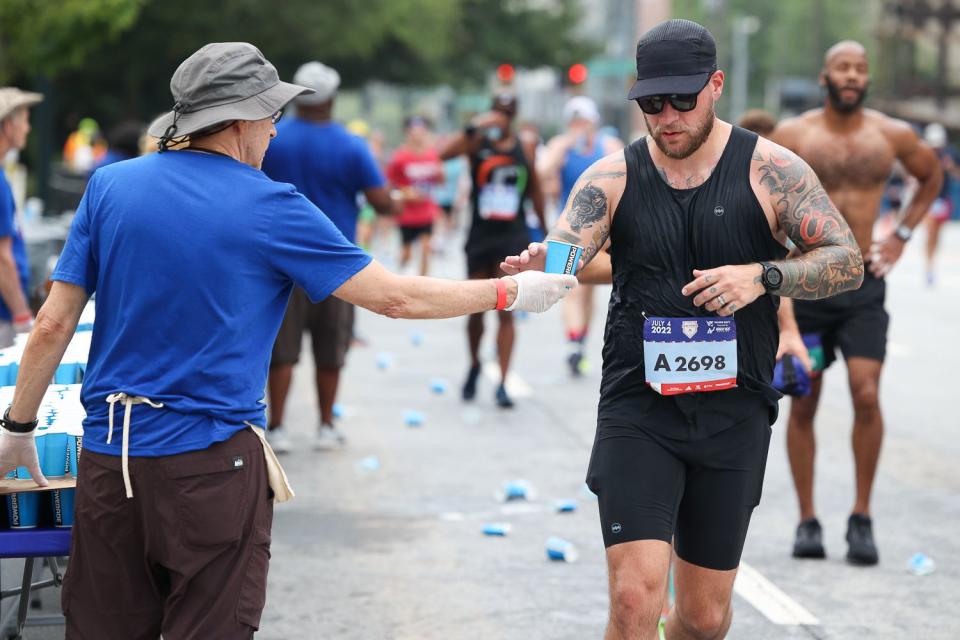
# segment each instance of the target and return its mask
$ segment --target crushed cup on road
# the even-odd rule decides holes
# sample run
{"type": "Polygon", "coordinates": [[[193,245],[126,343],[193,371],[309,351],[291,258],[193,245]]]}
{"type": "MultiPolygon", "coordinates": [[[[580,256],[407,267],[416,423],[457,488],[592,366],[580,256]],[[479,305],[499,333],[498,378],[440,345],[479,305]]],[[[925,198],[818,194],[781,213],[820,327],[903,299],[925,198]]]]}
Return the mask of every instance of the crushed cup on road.
{"type": "Polygon", "coordinates": [[[504,537],[509,534],[512,528],[512,525],[508,523],[488,523],[483,525],[482,529],[482,533],[487,536],[493,536],[504,537]]]}
{"type": "Polygon", "coordinates": [[[370,455],[365,457],[358,461],[356,466],[359,471],[366,472],[373,472],[379,470],[381,466],[381,464],[378,457],[374,455],[370,455]]]}
{"type": "Polygon", "coordinates": [[[557,513],[571,513],[576,511],[577,507],[577,502],[572,499],[554,500],[554,508],[557,513]]]}
{"type": "Polygon", "coordinates": [[[445,393],[449,387],[449,383],[445,379],[439,378],[435,378],[430,381],[430,389],[434,394],[441,395],[445,393]]]}
{"type": "Polygon", "coordinates": [[[377,355],[376,364],[377,368],[381,370],[385,370],[393,366],[394,362],[394,358],[392,354],[386,352],[382,352],[377,355]]]}
{"type": "Polygon", "coordinates": [[[546,542],[546,553],[548,558],[552,561],[572,563],[576,561],[578,557],[577,550],[573,544],[558,537],[552,536],[546,542]]]}
{"type": "Polygon", "coordinates": [[[413,346],[419,346],[423,344],[424,338],[424,334],[420,332],[416,331],[410,334],[410,339],[413,346]]]}
{"type": "Polygon", "coordinates": [[[918,552],[913,555],[909,561],[909,570],[913,575],[922,576],[931,574],[935,571],[936,567],[934,560],[925,554],[918,552]]]}
{"type": "Polygon", "coordinates": [[[505,482],[500,491],[497,492],[496,496],[499,501],[506,502],[521,500],[534,500],[536,497],[536,491],[528,481],[521,479],[505,482]]]}
{"type": "Polygon", "coordinates": [[[340,403],[334,403],[332,409],[332,414],[334,418],[343,418],[345,414],[345,407],[340,403]]]}
{"type": "Polygon", "coordinates": [[[403,415],[404,424],[409,427],[421,427],[424,421],[424,417],[421,412],[413,410],[406,410],[403,415]]]}

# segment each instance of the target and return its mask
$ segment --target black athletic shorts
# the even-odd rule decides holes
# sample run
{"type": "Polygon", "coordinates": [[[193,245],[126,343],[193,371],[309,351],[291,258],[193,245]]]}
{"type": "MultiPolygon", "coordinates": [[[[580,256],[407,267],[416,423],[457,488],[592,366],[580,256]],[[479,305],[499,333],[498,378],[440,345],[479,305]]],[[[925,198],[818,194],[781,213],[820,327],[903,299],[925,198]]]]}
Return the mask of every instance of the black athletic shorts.
{"type": "MultiPolygon", "coordinates": [[[[605,547],[640,540],[660,540],[674,544],[677,555],[686,562],[713,570],[731,570],[738,567],[753,508],[759,505],[771,433],[769,408],[750,410],[743,421],[710,437],[694,440],[676,440],[662,435],[667,431],[662,424],[655,429],[598,426],[587,478],[588,487],[598,495],[601,524],[605,547]]],[[[678,431],[684,428],[684,418],[678,413],[678,431]]]]}
{"type": "Polygon", "coordinates": [[[877,278],[865,267],[864,281],[859,289],[821,300],[794,300],[794,309],[797,322],[802,335],[813,334],[819,335],[823,349],[824,369],[836,359],[835,350],[839,348],[845,359],[860,357],[883,361],[885,356],[889,316],[884,307],[886,284],[884,278],[877,278]]]}
{"type": "Polygon", "coordinates": [[[399,227],[401,234],[402,244],[407,245],[412,243],[419,237],[425,235],[430,235],[434,224],[430,223],[425,225],[411,226],[401,226],[399,227]]]}

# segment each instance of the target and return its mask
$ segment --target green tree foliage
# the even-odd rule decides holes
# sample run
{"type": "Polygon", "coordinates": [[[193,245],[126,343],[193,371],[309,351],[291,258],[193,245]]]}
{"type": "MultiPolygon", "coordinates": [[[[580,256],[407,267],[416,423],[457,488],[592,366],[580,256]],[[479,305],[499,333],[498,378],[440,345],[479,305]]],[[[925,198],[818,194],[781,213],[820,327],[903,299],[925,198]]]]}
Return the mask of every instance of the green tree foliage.
{"type": "Polygon", "coordinates": [[[134,23],[144,0],[0,0],[0,84],[5,84],[25,75],[43,74],[52,76],[81,67],[93,51],[115,38],[134,23]]]}
{"type": "Polygon", "coordinates": [[[339,69],[345,86],[358,86],[371,79],[423,86],[445,81],[458,86],[479,85],[496,65],[507,60],[519,66],[566,63],[590,52],[571,35],[578,17],[574,0],[558,0],[552,3],[514,0],[289,0],[273,3],[262,0],[225,0],[221,2],[177,0],[0,0],[1,42],[11,54],[5,61],[8,77],[23,78],[46,75],[52,84],[58,122],[71,122],[75,116],[92,115],[105,124],[129,117],[147,119],[170,106],[169,79],[180,62],[205,43],[217,41],[247,41],[256,44],[278,68],[282,77],[289,79],[299,64],[316,58],[339,69]],[[7,16],[18,16],[8,26],[7,16]]]}

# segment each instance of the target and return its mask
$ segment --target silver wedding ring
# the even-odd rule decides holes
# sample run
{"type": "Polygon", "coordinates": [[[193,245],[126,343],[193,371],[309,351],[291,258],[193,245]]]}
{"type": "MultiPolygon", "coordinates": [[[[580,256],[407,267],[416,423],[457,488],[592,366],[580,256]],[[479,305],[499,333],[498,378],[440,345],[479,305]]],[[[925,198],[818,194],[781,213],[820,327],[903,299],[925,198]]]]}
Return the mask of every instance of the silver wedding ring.
{"type": "Polygon", "coordinates": [[[722,294],[718,296],[717,299],[719,302],[720,307],[722,307],[726,305],[726,303],[722,295],[722,294]]]}

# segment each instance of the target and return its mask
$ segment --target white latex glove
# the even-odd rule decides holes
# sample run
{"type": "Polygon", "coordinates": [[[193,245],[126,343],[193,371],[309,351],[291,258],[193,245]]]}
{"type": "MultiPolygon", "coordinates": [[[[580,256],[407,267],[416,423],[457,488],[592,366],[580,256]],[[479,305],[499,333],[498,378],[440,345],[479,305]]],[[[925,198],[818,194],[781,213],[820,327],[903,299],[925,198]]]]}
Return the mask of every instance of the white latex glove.
{"type": "Polygon", "coordinates": [[[552,274],[531,270],[508,276],[517,283],[517,294],[513,303],[505,309],[509,311],[525,311],[539,313],[546,311],[578,285],[576,277],[572,275],[552,274]]]}
{"type": "Polygon", "coordinates": [[[47,486],[48,482],[40,470],[35,440],[34,432],[24,434],[14,433],[0,427],[0,478],[19,467],[26,467],[32,479],[40,486],[47,486]]]}

